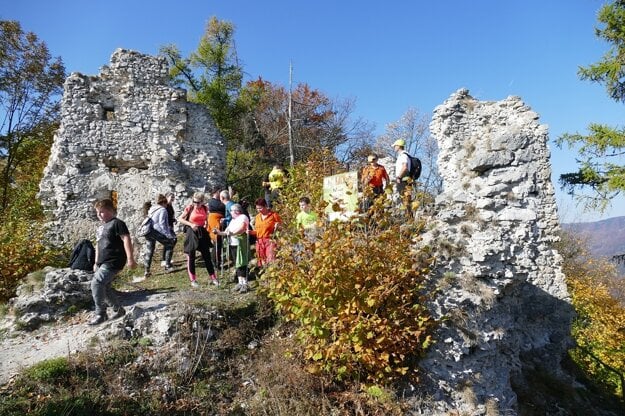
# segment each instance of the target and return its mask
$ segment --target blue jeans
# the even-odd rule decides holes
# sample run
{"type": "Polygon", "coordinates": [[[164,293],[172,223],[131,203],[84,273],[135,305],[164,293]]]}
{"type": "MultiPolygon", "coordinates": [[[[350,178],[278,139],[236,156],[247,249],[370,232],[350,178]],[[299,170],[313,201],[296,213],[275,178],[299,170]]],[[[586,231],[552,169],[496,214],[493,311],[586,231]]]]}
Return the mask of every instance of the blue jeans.
{"type": "Polygon", "coordinates": [[[164,249],[164,259],[167,265],[171,265],[171,262],[173,254],[173,249],[176,242],[176,238],[170,238],[159,232],[153,229],[152,231],[145,236],[146,240],[146,248],[145,252],[144,263],[146,271],[150,270],[151,265],[156,244],[157,241],[163,245],[164,249]]]}
{"type": "Polygon", "coordinates": [[[114,278],[121,270],[112,269],[110,265],[106,264],[101,264],[95,272],[91,282],[91,287],[92,295],[95,305],[95,314],[99,316],[106,315],[106,304],[113,307],[114,310],[119,309],[121,305],[111,286],[114,278]]]}

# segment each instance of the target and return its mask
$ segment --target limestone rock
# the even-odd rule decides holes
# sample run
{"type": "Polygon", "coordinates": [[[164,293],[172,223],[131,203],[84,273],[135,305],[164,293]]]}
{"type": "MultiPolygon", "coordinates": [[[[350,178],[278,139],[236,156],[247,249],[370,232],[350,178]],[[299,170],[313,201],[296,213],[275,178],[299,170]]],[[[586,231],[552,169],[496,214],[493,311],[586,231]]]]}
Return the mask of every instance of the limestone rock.
{"type": "Polygon", "coordinates": [[[430,127],[439,144],[438,168],[443,180],[443,193],[436,198],[435,232],[430,232],[423,240],[435,247],[442,242],[454,248],[452,254],[438,253],[439,262],[432,281],[432,289],[439,293],[430,306],[438,318],[445,317],[435,336],[438,341],[421,363],[435,403],[427,414],[447,414],[451,411],[477,415],[486,414],[486,409],[496,407],[500,414],[516,414],[518,400],[512,384],[524,383],[523,370],[540,366],[556,376],[565,377],[560,368],[560,362],[571,342],[568,334],[573,313],[558,253],[551,248],[557,238],[558,220],[550,167],[547,128],[538,123],[538,116],[516,96],[497,102],[483,102],[473,99],[465,88],[455,93],[435,110],[430,127]]]}

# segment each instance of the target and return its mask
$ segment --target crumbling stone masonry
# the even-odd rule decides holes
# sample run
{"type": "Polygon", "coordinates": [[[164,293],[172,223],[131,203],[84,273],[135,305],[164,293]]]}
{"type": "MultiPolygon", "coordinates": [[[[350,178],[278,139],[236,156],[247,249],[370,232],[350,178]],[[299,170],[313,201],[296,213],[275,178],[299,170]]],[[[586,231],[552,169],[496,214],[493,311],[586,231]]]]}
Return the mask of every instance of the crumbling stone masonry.
{"type": "Polygon", "coordinates": [[[102,67],[98,76],[87,76],[74,72],[66,79],[62,101],[61,125],[55,136],[51,154],[40,185],[40,199],[53,218],[50,224],[52,242],[72,244],[80,238],[91,238],[94,232],[95,218],[92,204],[99,198],[112,198],[117,201],[119,217],[126,221],[132,234],[142,215],[141,209],[144,201],[153,201],[158,193],[175,192],[177,199],[177,213],[195,191],[202,191],[225,184],[225,143],[205,108],[199,105],[187,102],[185,90],[169,87],[167,62],[164,58],[145,55],[132,51],[118,49],[112,54],[110,65],[102,67]]]}
{"type": "Polygon", "coordinates": [[[565,377],[559,364],[570,344],[569,331],[573,314],[561,265],[561,258],[552,245],[557,239],[559,225],[552,181],[547,127],[538,123],[538,116],[516,96],[497,102],[480,102],[471,97],[466,89],[460,89],[435,110],[429,129],[439,142],[438,168],[444,181],[444,191],[437,197],[435,225],[424,241],[435,246],[438,266],[431,290],[437,295],[431,306],[437,317],[445,317],[436,335],[437,341],[423,362],[424,376],[429,378],[436,411],[430,408],[427,414],[446,414],[453,410],[465,414],[516,414],[518,407],[517,393],[531,391],[524,375],[529,370],[541,369],[557,377],[565,377]]]}

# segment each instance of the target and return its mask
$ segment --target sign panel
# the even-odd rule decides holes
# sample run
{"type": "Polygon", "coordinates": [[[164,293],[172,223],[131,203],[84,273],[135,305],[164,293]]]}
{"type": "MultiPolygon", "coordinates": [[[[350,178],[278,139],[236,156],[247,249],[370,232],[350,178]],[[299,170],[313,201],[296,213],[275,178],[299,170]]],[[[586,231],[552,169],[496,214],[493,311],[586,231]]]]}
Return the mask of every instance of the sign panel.
{"type": "Polygon", "coordinates": [[[358,172],[347,172],[323,178],[323,198],[328,204],[326,208],[326,213],[330,221],[337,219],[346,219],[355,214],[358,207],[358,172]]]}

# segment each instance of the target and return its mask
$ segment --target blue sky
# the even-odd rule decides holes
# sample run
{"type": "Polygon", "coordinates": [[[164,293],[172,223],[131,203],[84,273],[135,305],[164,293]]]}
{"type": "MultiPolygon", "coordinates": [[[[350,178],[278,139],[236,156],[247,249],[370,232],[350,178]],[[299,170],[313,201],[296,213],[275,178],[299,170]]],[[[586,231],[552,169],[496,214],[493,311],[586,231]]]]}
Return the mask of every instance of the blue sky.
{"type": "MultiPolygon", "coordinates": [[[[386,124],[398,120],[410,106],[428,115],[457,89],[465,86],[476,99],[499,100],[518,94],[540,117],[540,122],[548,125],[552,141],[564,132],[585,132],[590,121],[622,126],[623,105],[609,100],[602,86],[577,79],[577,67],[596,62],[609,46],[594,36],[597,12],[605,0],[526,0],[522,2],[501,0],[393,1],[320,0],[304,2],[286,1],[189,0],[182,2],[149,1],[1,0],[0,18],[19,20],[24,30],[32,31],[46,42],[54,56],[61,56],[68,71],[96,75],[115,49],[121,47],[155,55],[161,45],[176,44],[185,55],[195,49],[211,15],[232,22],[236,28],[236,47],[248,79],[262,78],[283,85],[288,85],[289,61],[294,65],[294,83],[304,82],[334,98],[353,98],[357,104],[353,115],[374,122],[380,135],[386,124]]],[[[556,187],[561,218],[566,222],[595,220],[625,214],[625,198],[620,197],[606,214],[583,213],[556,187]]],[[[552,145],[553,178],[575,169],[575,153],[558,149],[552,145]]]]}

